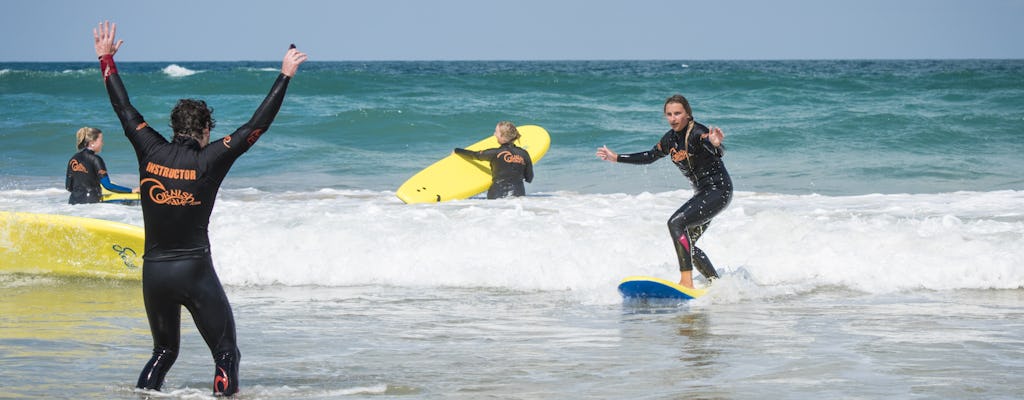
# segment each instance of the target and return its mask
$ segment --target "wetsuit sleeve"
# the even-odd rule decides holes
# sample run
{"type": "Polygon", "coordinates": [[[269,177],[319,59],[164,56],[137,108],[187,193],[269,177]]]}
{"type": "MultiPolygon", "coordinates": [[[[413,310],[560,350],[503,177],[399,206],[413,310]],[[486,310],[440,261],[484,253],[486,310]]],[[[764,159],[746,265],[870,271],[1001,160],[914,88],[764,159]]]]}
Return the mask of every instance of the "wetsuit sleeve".
{"type": "Polygon", "coordinates": [[[127,188],[111,183],[105,164],[102,158],[97,155],[93,156],[93,167],[97,173],[101,185],[109,191],[123,193],[130,193],[131,189],[127,188]]]}
{"type": "Polygon", "coordinates": [[[132,189],[128,188],[114,184],[111,182],[108,175],[103,175],[100,180],[101,185],[108,190],[112,192],[121,193],[131,193],[132,189]]]}
{"type": "Polygon", "coordinates": [[[231,147],[237,146],[243,153],[249,149],[259,138],[264,133],[269,129],[280,109],[283,103],[290,79],[287,75],[279,74],[269,93],[261,104],[254,113],[250,120],[240,127],[230,135],[230,139],[224,138],[229,141],[231,147]]]}
{"type": "Polygon", "coordinates": [[[665,142],[669,138],[667,133],[651,150],[643,152],[628,154],[619,154],[616,160],[618,162],[630,164],[649,164],[669,154],[663,149],[668,149],[671,145],[665,142]]]}
{"type": "Polygon", "coordinates": [[[454,148],[454,152],[459,155],[473,158],[477,160],[486,160],[485,151],[481,151],[477,152],[468,150],[461,148],[454,148]]]}
{"type": "Polygon", "coordinates": [[[533,183],[532,182],[534,175],[532,160],[528,152],[523,151],[524,155],[525,165],[524,176],[524,180],[529,183],[533,183]]]}
{"type": "Polygon", "coordinates": [[[201,162],[207,164],[212,172],[210,178],[218,180],[223,179],[234,162],[243,154],[248,151],[269,128],[281,107],[291,78],[283,74],[279,74],[268,94],[249,120],[229,135],[210,143],[202,149],[201,162]]]}
{"type": "Polygon", "coordinates": [[[137,152],[141,150],[147,152],[149,147],[159,143],[167,143],[165,139],[148,125],[142,116],[131,104],[126,90],[117,70],[111,54],[100,57],[100,62],[105,84],[112,106],[122,125],[125,134],[133,144],[137,152]]]}
{"type": "Polygon", "coordinates": [[[707,132],[702,133],[698,132],[693,132],[691,137],[691,141],[695,141],[701,145],[708,153],[720,158],[724,156],[725,149],[723,144],[717,147],[711,143],[707,132]]]}
{"type": "Polygon", "coordinates": [[[70,161],[69,159],[68,165],[66,171],[66,175],[65,186],[67,191],[72,191],[72,173],[71,164],[74,159],[73,157],[70,161]]]}

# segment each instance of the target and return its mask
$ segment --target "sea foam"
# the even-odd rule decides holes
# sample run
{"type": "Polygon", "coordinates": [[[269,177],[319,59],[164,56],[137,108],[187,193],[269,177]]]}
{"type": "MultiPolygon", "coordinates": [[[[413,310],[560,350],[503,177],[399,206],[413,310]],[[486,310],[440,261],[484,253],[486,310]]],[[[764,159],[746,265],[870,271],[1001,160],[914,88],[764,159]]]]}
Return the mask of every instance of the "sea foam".
{"type": "Polygon", "coordinates": [[[200,71],[194,71],[187,68],[182,67],[176,64],[171,64],[166,67],[162,70],[165,75],[176,78],[185,77],[193,75],[200,71]]]}

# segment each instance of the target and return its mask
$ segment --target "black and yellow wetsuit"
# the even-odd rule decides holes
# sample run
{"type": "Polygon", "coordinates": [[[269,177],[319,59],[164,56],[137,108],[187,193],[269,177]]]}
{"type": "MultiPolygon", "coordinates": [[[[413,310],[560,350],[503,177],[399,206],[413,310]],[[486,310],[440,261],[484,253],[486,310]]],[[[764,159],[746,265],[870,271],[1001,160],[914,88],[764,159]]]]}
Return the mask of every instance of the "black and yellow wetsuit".
{"type": "Polygon", "coordinates": [[[105,56],[100,59],[106,87],[113,107],[121,122],[127,137],[135,149],[139,163],[141,202],[145,227],[145,246],[143,276],[143,294],[154,344],[153,356],[139,376],[138,388],[159,389],[179,350],[181,306],[185,306],[191,313],[215,360],[214,393],[228,395],[237,392],[239,357],[233,313],[212,262],[208,232],[209,221],[219,187],[235,160],[247,151],[269,128],[282,104],[290,78],[282,73],[278,76],[269,93],[250,120],[230,135],[214,141],[203,147],[194,139],[177,136],[171,143],[153,129],[131,104],[111,56],[105,56]]]}
{"type": "Polygon", "coordinates": [[[511,196],[522,196],[526,195],[524,182],[531,182],[534,176],[532,162],[529,153],[525,150],[511,143],[506,143],[497,148],[488,149],[479,151],[472,151],[460,148],[453,149],[456,154],[490,162],[492,182],[487,194],[488,199],[494,199],[511,196]]]}
{"type": "Polygon", "coordinates": [[[711,219],[727,207],[731,201],[733,190],[731,179],[722,160],[724,149],[713,145],[708,138],[709,131],[707,127],[691,120],[685,132],[668,131],[652,149],[644,152],[620,155],[616,158],[618,162],[634,164],[649,164],[665,156],[671,156],[672,160],[689,180],[694,190],[694,195],[675,212],[668,220],[668,226],[676,251],[681,271],[688,271],[696,267],[701,274],[708,278],[717,278],[718,274],[706,254],[694,244],[710,224],[711,219]]]}

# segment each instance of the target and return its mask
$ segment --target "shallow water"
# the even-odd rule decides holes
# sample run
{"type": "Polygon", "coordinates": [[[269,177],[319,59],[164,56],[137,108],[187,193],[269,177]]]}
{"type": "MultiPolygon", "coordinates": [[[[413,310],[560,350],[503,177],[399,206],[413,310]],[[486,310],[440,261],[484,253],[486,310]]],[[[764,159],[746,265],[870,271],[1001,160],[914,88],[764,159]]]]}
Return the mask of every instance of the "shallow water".
{"type": "MultiPolygon", "coordinates": [[[[346,287],[288,286],[228,287],[234,305],[243,357],[241,398],[549,398],[806,398],[1015,398],[1024,390],[1018,378],[1024,370],[1024,290],[914,291],[875,295],[833,287],[754,300],[731,301],[729,297],[759,286],[738,277],[724,277],[710,295],[687,304],[588,304],[570,290],[517,291],[491,288],[410,288],[371,285],[346,287]]],[[[142,397],[209,398],[213,366],[207,350],[185,313],[182,353],[160,394],[133,390],[134,379],[148,357],[150,343],[136,284],[5,276],[0,335],[0,367],[5,382],[2,397],[136,398],[142,397]]]]}

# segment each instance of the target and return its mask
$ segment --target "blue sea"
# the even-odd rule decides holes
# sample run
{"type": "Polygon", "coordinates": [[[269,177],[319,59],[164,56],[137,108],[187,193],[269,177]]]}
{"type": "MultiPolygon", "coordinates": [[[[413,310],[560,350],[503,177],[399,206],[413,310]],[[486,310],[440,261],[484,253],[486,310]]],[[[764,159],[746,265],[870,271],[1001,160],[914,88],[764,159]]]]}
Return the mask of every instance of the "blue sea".
{"type": "MultiPolygon", "coordinates": [[[[303,64],[271,129],[234,166],[220,193],[209,227],[215,263],[235,310],[241,349],[242,399],[427,398],[563,399],[780,398],[1020,398],[1024,390],[1024,102],[1024,60],[647,61],[311,62],[303,64]],[[679,276],[665,221],[693,192],[669,159],[645,166],[605,163],[593,155],[601,145],[621,153],[649,150],[669,127],[661,113],[664,99],[677,92],[689,98],[697,121],[725,130],[726,164],[738,192],[699,242],[722,276],[701,299],[679,304],[624,304],[615,287],[627,275],[650,275],[672,280],[679,276]],[[523,198],[405,205],[393,193],[406,178],[458,148],[488,136],[500,120],[544,126],[553,140],[523,198]]],[[[203,398],[210,395],[213,362],[186,312],[181,353],[161,393],[134,390],[135,378],[149,357],[151,344],[138,284],[0,273],[0,398],[203,398]]],[[[95,126],[106,132],[102,155],[115,184],[137,186],[137,161],[109,104],[96,63],[0,63],[0,210],[73,215],[143,225],[138,206],[68,204],[62,181],[79,126],[95,126]]],[[[204,98],[215,110],[217,139],[248,120],[278,74],[279,62],[118,63],[134,105],[159,132],[170,134],[168,112],[178,98],[204,98]]]]}

